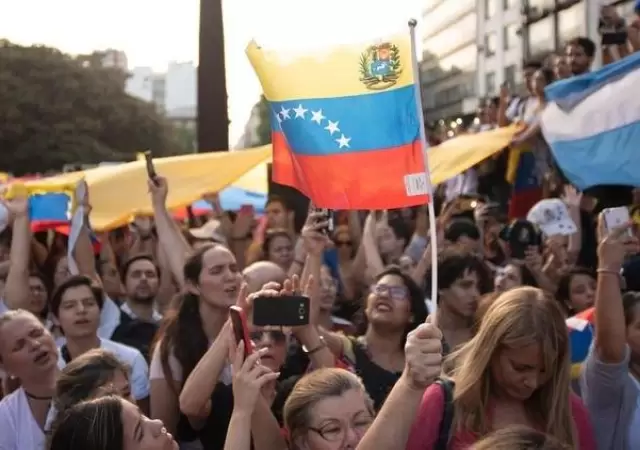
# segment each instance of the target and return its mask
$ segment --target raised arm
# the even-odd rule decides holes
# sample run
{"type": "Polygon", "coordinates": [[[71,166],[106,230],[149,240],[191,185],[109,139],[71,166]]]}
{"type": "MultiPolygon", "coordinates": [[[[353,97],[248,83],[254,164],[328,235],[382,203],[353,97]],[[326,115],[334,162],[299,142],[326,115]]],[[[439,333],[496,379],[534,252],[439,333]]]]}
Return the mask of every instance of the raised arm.
{"type": "Polygon", "coordinates": [[[167,263],[175,279],[181,287],[184,287],[183,267],[187,256],[191,249],[178,228],[166,207],[166,201],[168,193],[168,185],[167,180],[163,177],[158,176],[153,180],[149,180],[149,186],[158,236],[158,240],[161,244],[167,257],[167,263]]]}
{"type": "Polygon", "coordinates": [[[4,203],[10,214],[12,222],[12,239],[10,253],[11,264],[5,285],[4,296],[5,305],[10,309],[24,308],[30,302],[29,279],[30,251],[31,237],[30,222],[28,212],[28,198],[25,196],[20,196],[4,203]]]}

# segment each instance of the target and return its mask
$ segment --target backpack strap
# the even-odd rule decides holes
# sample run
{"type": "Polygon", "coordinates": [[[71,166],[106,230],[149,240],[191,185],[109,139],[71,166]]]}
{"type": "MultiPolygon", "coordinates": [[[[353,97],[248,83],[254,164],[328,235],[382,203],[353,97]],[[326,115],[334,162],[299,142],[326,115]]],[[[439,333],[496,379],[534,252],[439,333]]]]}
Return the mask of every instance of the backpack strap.
{"type": "Polygon", "coordinates": [[[444,396],[444,406],[443,413],[439,428],[438,440],[436,442],[434,450],[447,450],[450,437],[454,414],[453,395],[454,388],[455,386],[453,381],[449,379],[439,379],[435,382],[441,386],[444,396]]]}

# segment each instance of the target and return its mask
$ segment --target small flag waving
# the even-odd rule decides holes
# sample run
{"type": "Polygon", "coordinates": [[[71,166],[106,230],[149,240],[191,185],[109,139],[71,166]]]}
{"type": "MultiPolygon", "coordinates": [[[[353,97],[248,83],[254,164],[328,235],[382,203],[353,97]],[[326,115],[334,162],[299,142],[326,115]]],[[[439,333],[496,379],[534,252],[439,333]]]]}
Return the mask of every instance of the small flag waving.
{"type": "Polygon", "coordinates": [[[543,114],[541,123],[544,135],[551,148],[556,160],[566,176],[575,186],[582,190],[592,186],[607,184],[640,186],[640,152],[637,147],[640,140],[640,97],[637,93],[640,82],[640,53],[635,53],[591,73],[555,82],[547,88],[545,93],[549,102],[543,114]]]}
{"type": "Polygon", "coordinates": [[[357,46],[335,48],[317,55],[293,58],[277,52],[264,50],[252,42],[247,49],[248,56],[261,82],[265,96],[270,105],[273,152],[273,177],[276,182],[296,188],[310,198],[317,207],[339,209],[382,209],[413,206],[427,203],[431,189],[425,169],[420,130],[424,120],[418,114],[413,74],[411,41],[408,34],[396,36],[389,40],[357,46]]]}

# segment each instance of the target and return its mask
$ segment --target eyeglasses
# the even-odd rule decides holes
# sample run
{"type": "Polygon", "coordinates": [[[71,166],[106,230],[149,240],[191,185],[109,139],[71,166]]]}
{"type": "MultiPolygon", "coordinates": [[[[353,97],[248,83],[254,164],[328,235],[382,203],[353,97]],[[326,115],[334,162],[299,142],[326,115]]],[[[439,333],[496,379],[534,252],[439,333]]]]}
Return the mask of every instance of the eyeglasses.
{"type": "Polygon", "coordinates": [[[393,286],[382,284],[377,284],[372,287],[372,292],[377,295],[382,296],[387,296],[394,300],[402,300],[407,298],[408,291],[405,287],[401,286],[393,286]]]}
{"type": "Polygon", "coordinates": [[[310,427],[308,429],[317,434],[323,439],[328,442],[343,442],[347,436],[348,430],[351,430],[361,437],[364,434],[370,426],[373,421],[373,417],[371,416],[357,418],[353,423],[347,425],[343,423],[328,424],[320,428],[310,427]]]}
{"type": "Polygon", "coordinates": [[[271,340],[275,343],[282,343],[286,341],[286,335],[284,332],[277,330],[259,330],[250,332],[250,339],[254,342],[261,342],[265,336],[268,336],[270,340],[271,340]]]}

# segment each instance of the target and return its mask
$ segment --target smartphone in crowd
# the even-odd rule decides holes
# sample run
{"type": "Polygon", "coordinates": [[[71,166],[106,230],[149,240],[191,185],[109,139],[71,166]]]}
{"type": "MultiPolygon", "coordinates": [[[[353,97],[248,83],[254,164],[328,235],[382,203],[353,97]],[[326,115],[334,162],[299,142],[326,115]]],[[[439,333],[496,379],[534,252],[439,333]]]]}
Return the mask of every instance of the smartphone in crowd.
{"type": "Polygon", "coordinates": [[[266,326],[295,327],[308,325],[310,320],[310,301],[309,297],[298,295],[285,295],[277,297],[259,297],[254,299],[253,308],[253,323],[257,326],[266,326]]]}
{"type": "Polygon", "coordinates": [[[334,232],[335,228],[335,211],[328,209],[323,208],[319,208],[315,211],[322,213],[322,217],[317,221],[322,222],[328,222],[327,226],[320,230],[326,235],[330,235],[334,232]]]}
{"type": "Polygon", "coordinates": [[[231,306],[229,311],[236,343],[237,344],[242,340],[244,347],[245,358],[253,352],[253,345],[249,333],[247,317],[242,308],[235,306],[231,306]]]}
{"type": "Polygon", "coordinates": [[[156,179],[157,177],[157,172],[156,172],[151,151],[145,151],[144,153],[148,178],[152,180],[156,185],[158,184],[156,179]]]}
{"type": "MultiPolygon", "coordinates": [[[[615,229],[629,223],[631,219],[629,211],[627,207],[621,206],[622,207],[607,208],[602,211],[603,218],[605,227],[607,233],[611,233],[615,229]]],[[[631,235],[632,231],[628,229],[628,233],[631,235]]]]}
{"type": "Polygon", "coordinates": [[[507,239],[512,257],[520,260],[524,260],[526,256],[526,250],[530,247],[541,247],[541,237],[540,233],[534,224],[526,220],[517,220],[509,226],[507,233],[507,239]]]}

